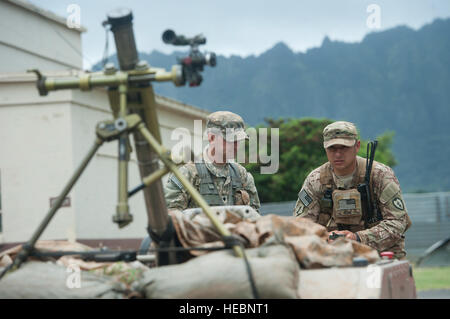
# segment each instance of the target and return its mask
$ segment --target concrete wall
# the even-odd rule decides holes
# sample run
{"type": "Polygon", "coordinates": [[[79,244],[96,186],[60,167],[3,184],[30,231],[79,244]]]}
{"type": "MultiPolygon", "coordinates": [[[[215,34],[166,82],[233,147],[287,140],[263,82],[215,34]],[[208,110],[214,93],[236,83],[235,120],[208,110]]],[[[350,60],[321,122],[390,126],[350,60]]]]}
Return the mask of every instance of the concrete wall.
{"type": "MultiPolygon", "coordinates": [[[[0,92],[1,99],[0,106],[0,162],[2,195],[3,240],[18,241],[30,236],[30,232],[43,218],[49,207],[50,197],[57,197],[64,182],[71,173],[73,165],[72,160],[70,105],[66,100],[71,92],[60,92],[48,98],[45,104],[35,102],[38,94],[32,92],[34,88],[31,83],[22,84],[14,83],[14,85],[0,85],[0,92]]],[[[44,237],[65,237],[74,227],[73,207],[63,208],[44,234],[44,237]]]]}

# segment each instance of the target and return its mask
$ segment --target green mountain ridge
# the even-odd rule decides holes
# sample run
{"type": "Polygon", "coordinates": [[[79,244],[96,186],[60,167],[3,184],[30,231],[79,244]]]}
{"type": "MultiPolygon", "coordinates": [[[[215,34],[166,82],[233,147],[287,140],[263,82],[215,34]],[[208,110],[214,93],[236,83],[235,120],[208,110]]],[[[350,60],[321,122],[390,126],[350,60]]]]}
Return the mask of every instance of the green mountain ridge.
{"type": "MultiPolygon", "coordinates": [[[[404,191],[450,191],[450,168],[445,164],[450,156],[450,135],[448,131],[450,114],[450,19],[438,19],[416,30],[401,26],[384,31],[368,33],[361,42],[349,43],[331,40],[326,36],[320,47],[310,49],[303,53],[295,53],[282,41],[258,56],[219,56],[216,68],[205,67],[204,80],[200,87],[192,88],[187,87],[177,88],[167,83],[159,83],[154,85],[156,93],[213,111],[225,109],[238,113],[251,125],[261,124],[265,118],[311,117],[353,121],[358,126],[364,139],[373,139],[386,131],[395,131],[393,149],[398,165],[394,168],[404,191]]],[[[176,62],[176,57],[185,56],[187,52],[178,52],[168,55],[154,51],[150,53],[141,53],[140,57],[155,66],[168,68],[176,62]]]]}

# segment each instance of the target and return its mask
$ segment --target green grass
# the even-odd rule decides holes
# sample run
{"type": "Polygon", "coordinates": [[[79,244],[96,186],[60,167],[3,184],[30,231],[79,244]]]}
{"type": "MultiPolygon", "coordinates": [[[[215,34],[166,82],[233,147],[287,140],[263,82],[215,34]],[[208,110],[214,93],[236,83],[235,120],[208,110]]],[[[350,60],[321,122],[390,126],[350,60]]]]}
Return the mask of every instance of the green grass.
{"type": "Polygon", "coordinates": [[[427,267],[425,268],[414,268],[413,273],[415,281],[417,291],[423,290],[442,289],[450,289],[450,267],[427,267]]]}

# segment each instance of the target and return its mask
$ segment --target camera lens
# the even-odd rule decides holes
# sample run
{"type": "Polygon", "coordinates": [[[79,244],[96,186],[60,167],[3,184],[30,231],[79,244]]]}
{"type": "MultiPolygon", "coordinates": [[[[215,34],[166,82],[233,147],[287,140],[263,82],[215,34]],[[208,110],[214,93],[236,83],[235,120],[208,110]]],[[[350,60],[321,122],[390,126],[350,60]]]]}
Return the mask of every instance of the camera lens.
{"type": "Polygon", "coordinates": [[[212,53],[206,53],[205,56],[205,60],[206,64],[213,67],[216,66],[216,56],[214,52],[210,52],[212,53]]]}
{"type": "Polygon", "coordinates": [[[174,31],[169,29],[163,33],[162,38],[163,42],[167,44],[171,44],[175,41],[176,37],[176,35],[174,31]]]}

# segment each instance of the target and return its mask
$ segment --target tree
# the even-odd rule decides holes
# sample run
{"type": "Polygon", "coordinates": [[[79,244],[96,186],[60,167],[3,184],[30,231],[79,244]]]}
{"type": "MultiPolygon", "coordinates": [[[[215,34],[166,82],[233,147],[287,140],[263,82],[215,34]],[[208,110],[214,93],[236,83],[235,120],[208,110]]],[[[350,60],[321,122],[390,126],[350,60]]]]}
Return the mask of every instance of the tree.
{"type": "MultiPolygon", "coordinates": [[[[268,127],[268,144],[267,148],[272,151],[270,143],[271,128],[279,128],[279,170],[274,174],[260,174],[260,167],[268,164],[254,163],[249,163],[245,165],[248,171],[251,172],[255,180],[261,202],[279,202],[296,200],[300,189],[306,177],[311,171],[327,161],[326,153],[323,148],[323,138],[322,133],[324,128],[333,121],[326,119],[302,118],[304,119],[292,118],[287,119],[265,119],[266,124],[258,126],[257,128],[268,127]]],[[[377,147],[375,159],[380,162],[392,167],[396,164],[395,159],[390,148],[393,140],[394,132],[387,132],[377,138],[379,142],[377,147]]],[[[361,141],[361,148],[359,155],[365,157],[367,145],[368,141],[361,141]]]]}
{"type": "MultiPolygon", "coordinates": [[[[378,143],[375,154],[375,160],[388,166],[393,167],[398,164],[391,150],[392,142],[393,144],[393,138],[396,133],[392,131],[388,131],[383,134],[377,138],[378,143]]],[[[362,157],[366,157],[367,151],[367,147],[368,141],[361,140],[361,147],[358,155],[362,157]]]]}

